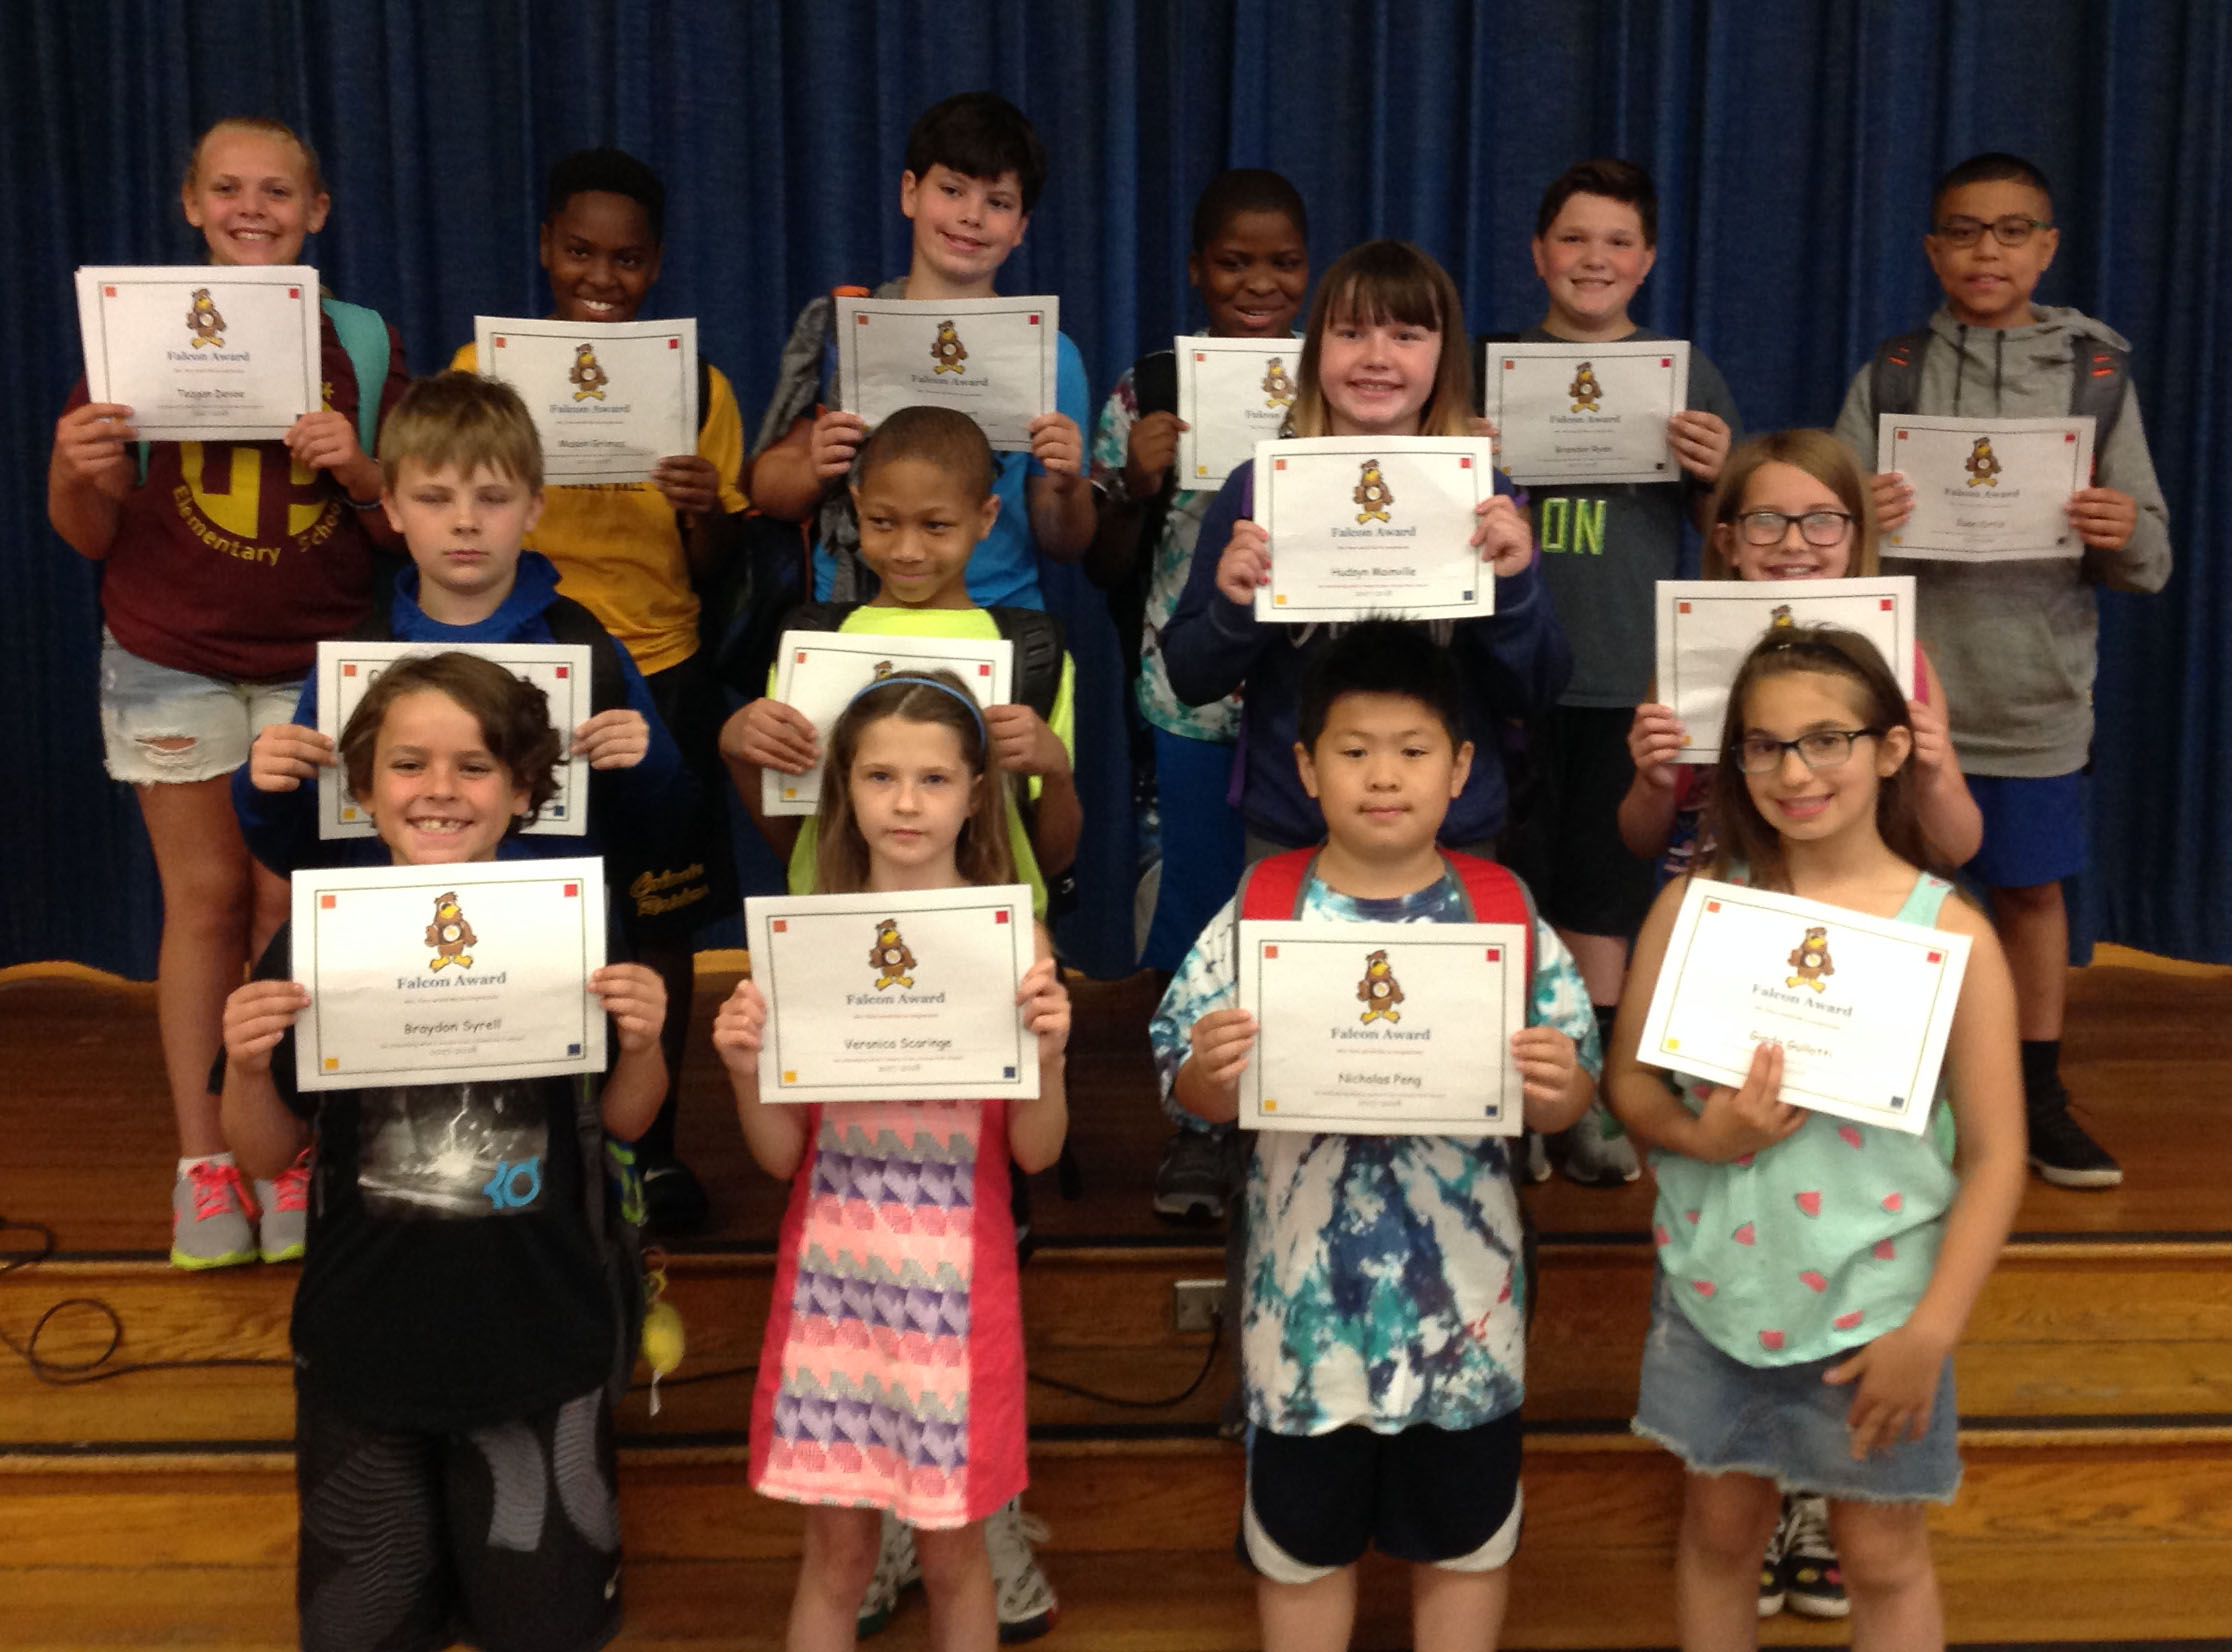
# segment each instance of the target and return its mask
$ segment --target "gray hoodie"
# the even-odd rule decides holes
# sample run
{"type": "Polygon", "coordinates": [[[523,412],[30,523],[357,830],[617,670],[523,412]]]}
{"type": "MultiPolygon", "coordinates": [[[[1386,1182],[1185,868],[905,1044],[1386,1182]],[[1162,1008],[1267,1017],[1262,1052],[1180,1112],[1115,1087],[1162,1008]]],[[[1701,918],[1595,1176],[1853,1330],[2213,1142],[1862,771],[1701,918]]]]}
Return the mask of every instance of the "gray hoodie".
{"type": "MultiPolygon", "coordinates": [[[[2096,484],[2129,493],[2138,504],[2137,526],[2128,544],[2116,550],[2086,549],[2081,558],[1978,564],[1883,557],[1883,571],[1918,578],[1918,632],[1942,678],[1953,736],[1964,770],[1985,776],[2050,777],[2078,770],[2088,761],[2093,726],[2092,691],[2097,665],[2097,583],[2123,591],[2156,592],[2166,583],[2172,566],[2166,507],[2147,447],[2136,396],[2127,382],[2122,412],[2095,456],[2096,484]]],[[[2129,350],[2121,335],[2074,309],[2034,306],[2034,324],[2010,329],[1970,328],[1941,307],[1930,319],[1931,344],[1923,356],[1916,414],[2012,417],[2066,417],[2080,341],[2093,338],[2129,350]]],[[[1834,431],[1872,471],[1877,465],[1877,422],[1871,368],[1863,366],[1849,388],[1834,431]]]]}

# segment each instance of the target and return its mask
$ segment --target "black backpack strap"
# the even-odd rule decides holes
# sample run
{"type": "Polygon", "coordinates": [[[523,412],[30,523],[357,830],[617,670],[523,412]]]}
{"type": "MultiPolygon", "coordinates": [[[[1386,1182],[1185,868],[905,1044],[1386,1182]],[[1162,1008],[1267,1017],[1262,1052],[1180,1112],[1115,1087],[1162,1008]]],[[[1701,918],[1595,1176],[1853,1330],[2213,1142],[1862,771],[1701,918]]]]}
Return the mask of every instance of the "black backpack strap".
{"type": "Polygon", "coordinates": [[[1056,617],[1039,610],[1000,606],[988,610],[1002,637],[1015,646],[1013,689],[1019,703],[1030,707],[1043,720],[1050,722],[1061,683],[1065,654],[1064,633],[1056,617]]]}
{"type": "Polygon", "coordinates": [[[1911,415],[1917,408],[1923,359],[1931,340],[1931,333],[1925,329],[1889,338],[1877,347],[1871,363],[1871,391],[1875,414],[1911,415]]]}
{"type": "Polygon", "coordinates": [[[2073,376],[2070,409],[2071,416],[2092,416],[2096,422],[2094,453],[2096,462],[2121,412],[2129,382],[2129,352],[2101,339],[2079,338],[2073,345],[2073,376]]]}
{"type": "Polygon", "coordinates": [[[626,684],[618,656],[619,644],[587,608],[561,594],[553,598],[543,615],[556,644],[587,646],[591,655],[591,709],[593,714],[627,706],[626,684]]]}

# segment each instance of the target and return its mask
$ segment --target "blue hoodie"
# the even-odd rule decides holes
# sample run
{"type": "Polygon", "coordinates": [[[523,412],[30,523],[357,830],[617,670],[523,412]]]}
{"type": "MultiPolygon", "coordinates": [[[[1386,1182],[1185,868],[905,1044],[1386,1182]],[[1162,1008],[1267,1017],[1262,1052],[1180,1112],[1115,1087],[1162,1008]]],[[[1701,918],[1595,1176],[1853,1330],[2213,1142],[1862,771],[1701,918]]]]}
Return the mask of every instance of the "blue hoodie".
{"type": "MultiPolygon", "coordinates": [[[[626,650],[613,642],[627,708],[642,714],[649,728],[649,744],[643,759],[631,768],[591,771],[588,829],[584,836],[540,835],[506,840],[523,859],[602,854],[635,862],[687,813],[689,780],[676,745],[626,650]]],[[[397,574],[388,621],[383,629],[375,618],[357,629],[351,640],[389,640],[437,645],[554,642],[548,611],[561,597],[555,565],[538,552],[522,551],[510,590],[493,614],[476,625],[454,626],[435,621],[418,605],[419,571],[408,566],[397,574]]],[[[232,775],[232,799],[248,846],[257,860],[283,878],[299,867],[387,863],[386,845],[375,838],[319,839],[316,781],[307,782],[290,792],[264,793],[253,788],[246,763],[232,775]]],[[[314,667],[306,678],[292,722],[316,727],[317,679],[314,667]]],[[[615,707],[593,702],[593,715],[615,707]]]]}

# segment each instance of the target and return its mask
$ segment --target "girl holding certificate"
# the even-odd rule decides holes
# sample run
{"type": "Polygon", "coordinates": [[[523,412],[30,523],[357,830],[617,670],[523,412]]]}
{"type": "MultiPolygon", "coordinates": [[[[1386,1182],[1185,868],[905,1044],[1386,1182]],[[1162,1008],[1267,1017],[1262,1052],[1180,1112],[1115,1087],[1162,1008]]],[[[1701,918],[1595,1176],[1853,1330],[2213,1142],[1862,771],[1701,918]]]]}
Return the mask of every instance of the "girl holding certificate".
{"type": "Polygon", "coordinates": [[[1664,890],[1640,933],[1604,1088],[1627,1129],[1655,1151],[1659,1272],[1634,1428],[1674,1450],[1691,1470],[1677,1551],[1677,1605],[1686,1649],[1754,1644],[1760,1555],[1778,1520],[1780,1491],[1801,1488],[1825,1494],[1858,1644],[1942,1648],[1942,1615],[1928,1553],[1925,1504],[1951,1501],[1960,1478],[1951,1357],[2019,1203],[2026,1170],[2011,978],[1988,921],[1927,871],[1913,760],[1916,735],[1903,692],[1871,641],[1829,627],[1771,631],[1750,653],[1736,679],[1722,737],[1727,783],[1714,789],[1709,876],[1968,937],[1970,948],[1939,1087],[1920,1133],[1841,1121],[1781,1101],[1782,1047],[1763,1041],[1739,1089],[1683,1079],[1680,1093],[1639,1058],[1640,1037],[1684,890],[1680,881],[1664,890]]]}
{"type": "MultiPolygon", "coordinates": [[[[173,1264],[194,1269],[301,1255],[308,1158],[249,1193],[225,1148],[207,1078],[219,1049],[223,1001],[286,912],[286,884],[254,868],[232,812],[228,783],[262,725],[287,720],[319,639],[344,635],[368,609],[382,475],[359,441],[358,409],[367,396],[389,407],[407,383],[399,340],[371,312],[329,304],[320,319],[321,371],[329,405],[301,414],[281,442],[135,442],[131,406],[90,402],[82,381],[57,426],[48,479],[48,516],[63,540],[104,569],[101,713],[109,775],[136,788],[165,899],[157,981],[160,1032],[182,1152],[173,1193],[173,1264]],[[386,381],[363,383],[336,327],[335,314],[385,347],[386,381]]],[[[182,208],[217,266],[295,265],[330,208],[315,154],[278,121],[230,118],[202,134],[183,181],[182,208]]]]}
{"type": "MultiPolygon", "coordinates": [[[[759,1070],[769,1005],[758,985],[741,981],[716,1018],[713,1043],[731,1075],[745,1137],[758,1164],[793,1183],[752,1414],[750,1481],[763,1494],[807,1505],[805,1546],[787,1645],[848,1647],[881,1549],[884,1516],[912,1525],[938,1646],[994,1646],[998,1629],[984,1523],[1018,1498],[1025,1484],[1024,1365],[1008,1160],[1031,1172],[1054,1163],[1066,1131],[1063,1064],[1071,1011],[1043,927],[1017,996],[1024,1028],[1037,1038],[1041,1092],[1032,1101],[875,1101],[779,1106],[761,1100],[759,1070]]],[[[898,892],[1013,883],[1003,784],[982,711],[959,677],[943,671],[879,679],[855,697],[833,728],[818,818],[816,893],[898,892]]]]}

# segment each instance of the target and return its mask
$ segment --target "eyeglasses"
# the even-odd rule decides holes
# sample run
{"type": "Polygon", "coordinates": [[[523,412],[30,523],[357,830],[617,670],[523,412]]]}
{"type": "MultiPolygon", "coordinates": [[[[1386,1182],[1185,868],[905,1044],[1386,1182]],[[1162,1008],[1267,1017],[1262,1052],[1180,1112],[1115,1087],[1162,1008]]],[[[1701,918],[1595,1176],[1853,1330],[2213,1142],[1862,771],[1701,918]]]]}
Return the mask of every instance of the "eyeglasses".
{"type": "Polygon", "coordinates": [[[1774,545],[1784,539],[1789,524],[1796,522],[1806,543],[1823,547],[1838,545],[1847,537],[1854,519],[1850,513],[1825,510],[1813,511],[1796,516],[1772,510],[1762,509],[1740,514],[1735,519],[1745,541],[1754,546],[1774,545]]]}
{"type": "Polygon", "coordinates": [[[1795,750],[1810,771],[1839,767],[1850,759],[1854,740],[1863,737],[1880,737],[1885,731],[1876,727],[1850,730],[1814,730],[1788,741],[1761,734],[1744,735],[1733,747],[1739,769],[1746,774],[1765,774],[1781,768],[1785,753],[1795,750]]]}
{"type": "Polygon", "coordinates": [[[2021,246],[2030,239],[2034,231],[2052,227],[2049,221],[2038,220],[2022,215],[2007,215],[1987,223],[1967,216],[1952,218],[1934,227],[1936,236],[1952,248],[1963,249],[1975,247],[1987,229],[2000,245],[2010,247],[2021,246]]]}

